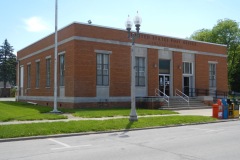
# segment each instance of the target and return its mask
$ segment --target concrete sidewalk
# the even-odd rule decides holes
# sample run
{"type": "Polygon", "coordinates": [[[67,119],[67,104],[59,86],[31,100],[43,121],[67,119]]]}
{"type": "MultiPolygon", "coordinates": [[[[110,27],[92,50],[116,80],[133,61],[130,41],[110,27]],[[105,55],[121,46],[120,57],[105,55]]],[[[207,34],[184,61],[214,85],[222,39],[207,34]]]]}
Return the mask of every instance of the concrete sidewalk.
{"type": "Polygon", "coordinates": [[[212,109],[194,109],[190,110],[174,110],[177,112],[181,115],[193,115],[208,116],[212,116],[212,109]]]}
{"type": "Polygon", "coordinates": [[[0,97],[0,101],[16,101],[16,98],[14,97],[0,97]]]}
{"type": "MultiPolygon", "coordinates": [[[[129,118],[129,116],[122,116],[112,117],[94,118],[87,118],[75,117],[71,115],[73,114],[62,114],[64,115],[68,118],[67,119],[49,120],[44,120],[26,121],[14,121],[4,122],[0,122],[0,125],[4,125],[19,124],[24,124],[37,123],[41,123],[62,122],[74,121],[85,120],[103,120],[116,119],[125,118],[129,118]]],[[[176,112],[180,113],[179,114],[161,115],[152,115],[142,116],[138,116],[139,118],[144,117],[153,117],[166,116],[177,115],[181,116],[190,115],[209,116],[212,116],[212,109],[195,109],[193,110],[177,110],[176,112]]]]}

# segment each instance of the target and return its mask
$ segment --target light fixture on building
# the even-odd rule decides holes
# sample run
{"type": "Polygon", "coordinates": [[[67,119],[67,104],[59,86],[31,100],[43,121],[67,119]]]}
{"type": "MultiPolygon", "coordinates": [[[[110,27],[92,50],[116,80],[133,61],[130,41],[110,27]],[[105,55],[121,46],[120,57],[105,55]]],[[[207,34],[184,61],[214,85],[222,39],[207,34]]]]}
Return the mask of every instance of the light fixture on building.
{"type": "Polygon", "coordinates": [[[129,15],[125,24],[126,28],[126,29],[128,32],[128,37],[131,41],[132,39],[131,52],[131,109],[129,121],[137,121],[138,119],[136,111],[136,107],[135,92],[135,66],[134,68],[135,60],[135,50],[134,52],[135,46],[135,40],[137,37],[138,39],[140,34],[139,33],[140,27],[142,20],[137,11],[137,14],[133,20],[136,28],[136,33],[132,32],[131,33],[132,22],[130,18],[130,16],[129,15]]]}
{"type": "Polygon", "coordinates": [[[182,65],[178,65],[178,69],[182,70],[180,69],[182,69],[182,65]]]}

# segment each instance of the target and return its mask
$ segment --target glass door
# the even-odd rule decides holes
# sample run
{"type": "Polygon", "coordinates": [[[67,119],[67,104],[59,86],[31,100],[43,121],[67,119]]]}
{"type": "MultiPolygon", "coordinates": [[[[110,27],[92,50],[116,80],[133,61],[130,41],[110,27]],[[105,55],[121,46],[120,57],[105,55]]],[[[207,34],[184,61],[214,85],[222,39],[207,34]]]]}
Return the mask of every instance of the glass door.
{"type": "Polygon", "coordinates": [[[193,87],[193,76],[183,76],[183,93],[187,95],[188,96],[194,97],[192,96],[194,96],[193,87]]]}
{"type": "Polygon", "coordinates": [[[188,97],[189,96],[190,82],[190,77],[184,77],[183,81],[184,87],[183,85],[184,89],[184,95],[185,93],[188,97]]]}
{"type": "MultiPolygon", "coordinates": [[[[170,94],[170,75],[161,75],[163,74],[159,75],[159,90],[165,94],[169,96],[170,94]]],[[[163,94],[160,95],[163,96],[163,94]]]]}

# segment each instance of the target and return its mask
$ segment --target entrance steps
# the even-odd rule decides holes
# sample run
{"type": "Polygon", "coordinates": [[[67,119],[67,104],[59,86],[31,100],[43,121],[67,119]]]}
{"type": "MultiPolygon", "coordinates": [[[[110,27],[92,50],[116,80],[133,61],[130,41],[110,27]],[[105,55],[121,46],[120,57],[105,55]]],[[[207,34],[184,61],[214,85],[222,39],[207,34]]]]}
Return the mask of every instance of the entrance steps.
{"type": "Polygon", "coordinates": [[[168,105],[165,101],[164,105],[160,108],[162,109],[177,110],[194,109],[208,109],[213,107],[205,105],[201,100],[200,100],[195,97],[189,97],[189,106],[187,102],[182,99],[178,97],[170,97],[169,100],[169,107],[168,105]]]}

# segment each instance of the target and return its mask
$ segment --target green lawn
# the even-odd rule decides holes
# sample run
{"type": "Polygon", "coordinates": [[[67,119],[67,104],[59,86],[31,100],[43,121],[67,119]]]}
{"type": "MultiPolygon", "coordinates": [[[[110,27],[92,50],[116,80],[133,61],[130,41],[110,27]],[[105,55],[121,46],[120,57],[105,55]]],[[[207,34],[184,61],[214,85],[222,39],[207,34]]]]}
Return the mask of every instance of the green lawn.
{"type": "MultiPolygon", "coordinates": [[[[73,115],[78,117],[91,118],[109,117],[124,116],[129,116],[130,112],[130,109],[126,109],[116,108],[114,109],[85,109],[74,110],[74,111],[73,115]]],[[[179,113],[167,110],[157,110],[141,109],[137,109],[137,113],[139,116],[150,115],[160,115],[173,114],[177,114],[179,113]]]]}
{"type": "Polygon", "coordinates": [[[24,103],[18,102],[0,102],[0,121],[10,121],[17,120],[21,121],[26,120],[41,120],[46,119],[50,120],[57,119],[65,119],[66,117],[62,115],[49,114],[49,112],[53,109],[49,107],[39,106],[35,106],[31,104],[24,103]]]}
{"type": "Polygon", "coordinates": [[[165,126],[183,124],[199,123],[206,122],[212,122],[217,120],[211,117],[197,116],[165,116],[163,117],[153,117],[139,118],[139,120],[135,122],[129,122],[128,118],[122,119],[116,119],[96,121],[94,120],[78,121],[62,122],[42,123],[24,124],[8,125],[4,125],[0,126],[0,137],[1,139],[5,138],[24,137],[30,136],[47,135],[57,134],[72,133],[89,132],[117,130],[137,128],[142,128],[160,126],[165,126]]]}

